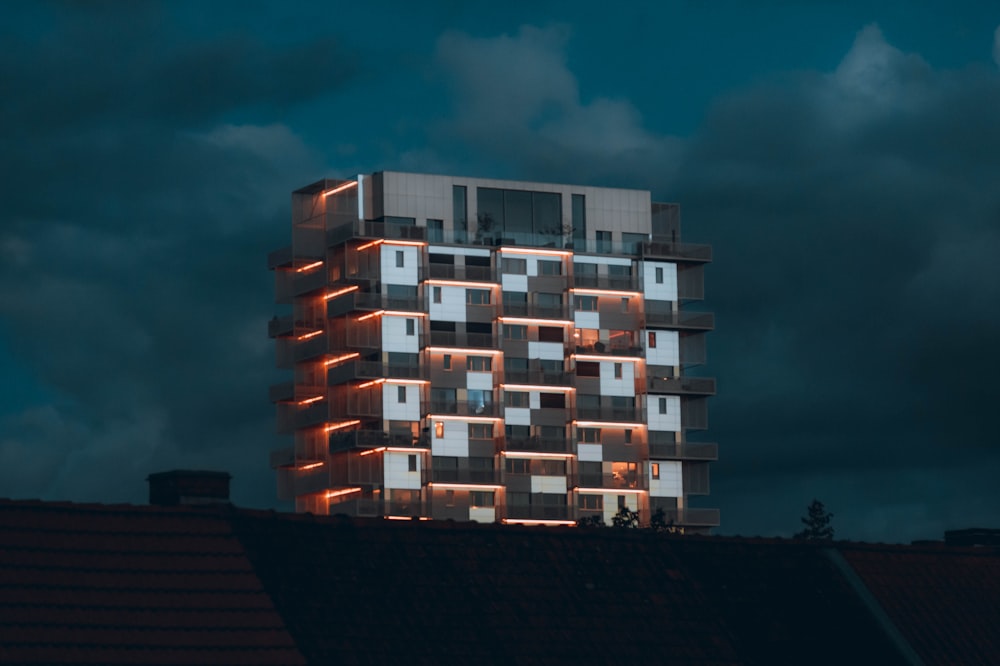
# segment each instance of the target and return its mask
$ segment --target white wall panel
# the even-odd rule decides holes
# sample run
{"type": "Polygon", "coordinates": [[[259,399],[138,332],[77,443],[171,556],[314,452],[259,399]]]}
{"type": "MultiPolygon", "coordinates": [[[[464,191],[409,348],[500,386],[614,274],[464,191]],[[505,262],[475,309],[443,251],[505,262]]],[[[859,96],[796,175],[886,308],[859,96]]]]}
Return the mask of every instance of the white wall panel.
{"type": "Polygon", "coordinates": [[[601,361],[600,366],[600,394],[607,396],[635,396],[635,362],[620,361],[621,367],[621,378],[616,380],[614,371],[615,367],[615,361],[601,361]]]}
{"type": "Polygon", "coordinates": [[[649,495],[656,497],[683,497],[682,480],[682,463],[678,461],[650,461],[649,468],[649,495]],[[652,467],[653,463],[659,464],[659,479],[652,478],[652,467]]]}
{"type": "Polygon", "coordinates": [[[574,318],[576,328],[599,329],[600,327],[600,317],[599,312],[583,311],[575,311],[574,318]]]}
{"type": "Polygon", "coordinates": [[[531,425],[530,414],[530,409],[524,408],[505,407],[504,412],[504,419],[507,425],[531,425]]]}
{"type": "Polygon", "coordinates": [[[586,462],[599,462],[603,461],[603,446],[600,444],[589,444],[579,443],[577,446],[578,460],[586,462]]]}
{"type": "Polygon", "coordinates": [[[667,262],[642,261],[644,295],[646,299],[669,301],[678,301],[676,264],[667,262]],[[663,283],[656,283],[656,268],[662,269],[663,277],[663,283]]]}
{"type": "Polygon", "coordinates": [[[464,287],[437,285],[428,285],[426,299],[429,304],[429,314],[432,319],[457,322],[466,322],[466,291],[464,287]],[[441,289],[441,303],[435,303],[433,297],[435,287],[441,289]]]}
{"type": "Polygon", "coordinates": [[[382,347],[385,352],[419,353],[419,335],[422,324],[421,319],[416,317],[392,316],[385,315],[381,316],[382,324],[382,347]],[[406,319],[412,319],[414,335],[407,335],[406,319]]]}
{"type": "Polygon", "coordinates": [[[670,331],[658,330],[654,331],[644,330],[642,334],[642,340],[645,348],[647,365],[679,366],[679,331],[670,331]],[[649,346],[649,333],[655,333],[656,345],[654,349],[649,346]]]}
{"type": "Polygon", "coordinates": [[[529,341],[528,346],[528,358],[532,359],[553,360],[557,360],[562,361],[565,357],[565,348],[563,343],[555,342],[547,342],[529,341]]]}
{"type": "Polygon", "coordinates": [[[420,386],[412,384],[393,384],[388,381],[382,385],[383,412],[385,419],[415,421],[420,419],[420,386]],[[405,403],[398,400],[400,387],[405,391],[405,403]]]}
{"type": "MultiPolygon", "coordinates": [[[[611,526],[613,523],[613,517],[619,512],[618,501],[619,494],[611,492],[603,494],[604,500],[604,520],[606,525],[611,526]]],[[[638,496],[633,493],[624,494],[625,500],[625,505],[632,511],[638,511],[638,496]]]]}
{"type": "Polygon", "coordinates": [[[505,291],[524,292],[528,292],[528,280],[527,275],[511,274],[502,274],[502,289],[505,291]]]}
{"type": "Polygon", "coordinates": [[[469,509],[469,519],[472,521],[484,523],[492,523],[496,521],[495,507],[474,507],[469,509]]]}
{"type": "Polygon", "coordinates": [[[467,388],[481,390],[492,390],[494,387],[493,376],[493,372],[473,372],[471,371],[467,373],[467,388]]]}
{"type": "Polygon", "coordinates": [[[439,438],[435,434],[437,429],[434,421],[430,422],[432,455],[468,457],[469,453],[468,438],[468,423],[464,421],[444,420],[442,422],[444,430],[443,437],[439,438]]]}
{"type": "Polygon", "coordinates": [[[646,395],[647,405],[647,421],[649,430],[677,432],[681,430],[680,397],[673,395],[669,396],[655,395],[646,395]],[[666,399],[666,414],[661,414],[659,410],[659,403],[661,399],[666,399]]]}
{"type": "Polygon", "coordinates": [[[419,248],[415,246],[402,246],[385,243],[380,246],[381,258],[381,279],[388,284],[414,286],[418,285],[419,248]],[[396,267],[397,255],[400,251],[403,255],[404,267],[396,267]]]}
{"type": "Polygon", "coordinates": [[[409,489],[421,489],[421,471],[422,456],[418,453],[413,453],[386,451],[384,455],[384,472],[385,484],[386,488],[409,489]],[[409,472],[409,455],[416,455],[416,471],[409,472]]]}
{"type": "Polygon", "coordinates": [[[531,475],[531,493],[565,493],[567,490],[567,480],[565,476],[551,476],[531,475]]]}

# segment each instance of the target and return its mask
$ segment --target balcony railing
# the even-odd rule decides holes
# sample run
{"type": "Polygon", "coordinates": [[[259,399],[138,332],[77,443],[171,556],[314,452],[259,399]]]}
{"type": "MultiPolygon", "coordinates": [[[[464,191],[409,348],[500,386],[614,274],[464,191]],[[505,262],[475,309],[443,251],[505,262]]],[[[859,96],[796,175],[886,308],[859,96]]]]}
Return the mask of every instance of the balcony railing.
{"type": "Polygon", "coordinates": [[[486,266],[457,266],[450,264],[429,263],[428,276],[433,279],[458,280],[470,281],[497,282],[494,269],[486,266]]]}
{"type": "Polygon", "coordinates": [[[714,443],[688,442],[676,442],[664,443],[650,442],[649,447],[649,458],[654,459],[664,459],[714,461],[718,459],[718,445],[714,443]]]}
{"type": "Polygon", "coordinates": [[[476,416],[495,417],[499,412],[499,405],[495,403],[461,402],[454,401],[432,401],[425,404],[424,414],[451,414],[463,416],[476,416]]]}
{"type": "Polygon", "coordinates": [[[639,346],[617,344],[613,345],[602,342],[596,342],[592,344],[582,345],[577,345],[575,349],[576,353],[583,354],[603,354],[611,356],[644,356],[644,349],[639,346]]]}
{"type": "Polygon", "coordinates": [[[275,315],[268,323],[268,334],[270,338],[273,338],[292,335],[295,327],[295,323],[293,315],[285,315],[279,317],[275,315]]]}
{"type": "Polygon", "coordinates": [[[675,377],[671,378],[650,376],[646,379],[648,392],[655,393],[711,395],[716,395],[716,382],[715,378],[695,377],[675,377]]]}
{"type": "Polygon", "coordinates": [[[394,447],[405,448],[409,447],[422,448],[427,444],[409,434],[388,433],[378,430],[355,430],[348,432],[331,432],[329,439],[329,449],[331,453],[341,451],[355,449],[371,449],[383,447],[394,447]]]}
{"type": "Polygon", "coordinates": [[[568,438],[548,438],[537,436],[532,436],[525,438],[507,438],[504,444],[504,448],[509,451],[545,452],[562,453],[566,453],[572,451],[572,441],[568,438]]]}
{"type": "Polygon", "coordinates": [[[637,472],[623,474],[578,474],[576,477],[578,487],[587,488],[630,489],[648,489],[648,484],[645,477],[637,472]]]}
{"type": "Polygon", "coordinates": [[[573,279],[575,287],[601,289],[624,290],[634,291],[638,289],[638,276],[632,276],[600,275],[586,274],[575,274],[573,279]]]}
{"type": "Polygon", "coordinates": [[[640,249],[642,258],[661,258],[705,262],[710,262],[712,258],[712,245],[674,242],[664,242],[654,241],[642,243],[640,249]]]}
{"type": "Polygon", "coordinates": [[[543,505],[507,505],[505,511],[507,519],[542,520],[567,520],[571,519],[572,511],[571,507],[556,505],[549,506],[543,505]]]}
{"type": "Polygon", "coordinates": [[[278,432],[290,432],[297,429],[311,427],[320,425],[328,419],[329,407],[327,401],[323,399],[304,406],[293,403],[278,403],[278,432]]]}
{"type": "Polygon", "coordinates": [[[516,303],[504,302],[502,308],[504,315],[517,317],[521,316],[561,320],[565,320],[570,319],[569,309],[566,305],[554,306],[549,306],[531,303],[516,303]]]}
{"type": "Polygon", "coordinates": [[[349,516],[364,517],[396,516],[415,517],[428,515],[425,503],[418,501],[411,502],[389,501],[370,499],[354,499],[330,505],[329,509],[330,515],[344,514],[349,516]]]}
{"type": "Polygon", "coordinates": [[[395,240],[426,240],[427,234],[426,227],[404,224],[359,220],[355,219],[344,223],[332,223],[326,234],[327,244],[332,246],[353,237],[394,239],[395,240]]]}
{"type": "Polygon", "coordinates": [[[440,483],[457,483],[474,484],[495,485],[500,483],[501,474],[499,470],[487,470],[467,469],[462,468],[458,469],[434,469],[431,473],[431,478],[433,482],[440,483]]]}
{"type": "Polygon", "coordinates": [[[657,327],[702,330],[713,330],[715,326],[715,317],[713,313],[688,311],[681,310],[676,312],[666,311],[660,312],[647,310],[645,313],[646,327],[657,327]]]}
{"type": "Polygon", "coordinates": [[[638,422],[642,413],[640,408],[636,407],[621,407],[603,406],[601,407],[577,407],[577,418],[580,420],[599,420],[633,422],[638,422]]]}
{"type": "Polygon", "coordinates": [[[518,370],[504,369],[504,382],[514,384],[534,384],[552,386],[573,386],[575,375],[574,373],[564,371],[558,372],[545,371],[537,369],[523,370],[518,370]]]}
{"type": "Polygon", "coordinates": [[[430,333],[430,344],[433,346],[447,346],[481,348],[497,348],[496,338],[491,334],[471,333],[447,331],[432,331],[430,333]]]}

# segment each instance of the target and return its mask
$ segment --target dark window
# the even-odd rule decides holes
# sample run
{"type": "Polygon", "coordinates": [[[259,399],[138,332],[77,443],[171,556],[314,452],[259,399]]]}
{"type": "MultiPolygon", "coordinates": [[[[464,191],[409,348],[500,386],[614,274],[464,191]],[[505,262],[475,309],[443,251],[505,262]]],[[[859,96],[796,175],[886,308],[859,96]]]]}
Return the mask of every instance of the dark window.
{"type": "Polygon", "coordinates": [[[483,507],[487,508],[495,506],[494,491],[472,491],[470,494],[470,503],[472,508],[483,507]]]}
{"type": "Polygon", "coordinates": [[[564,409],[566,405],[565,393],[540,393],[540,408],[553,408],[564,409]]]}
{"type": "Polygon", "coordinates": [[[608,266],[608,272],[609,276],[620,277],[628,277],[632,275],[632,265],[620,265],[612,264],[608,266]]]}
{"type": "Polygon", "coordinates": [[[505,425],[505,436],[509,439],[524,439],[530,437],[530,426],[522,425],[505,425]]]}
{"type": "Polygon", "coordinates": [[[430,322],[430,331],[445,331],[454,332],[456,328],[455,322],[432,319],[430,322]]]}
{"type": "Polygon", "coordinates": [[[468,435],[470,439],[489,439],[493,437],[493,425],[488,423],[468,423],[468,435]]]}
{"type": "Polygon", "coordinates": [[[525,259],[511,258],[504,258],[502,261],[502,272],[508,274],[517,274],[524,275],[527,271],[525,259]]]}
{"type": "Polygon", "coordinates": [[[487,322],[467,322],[465,325],[465,329],[467,333],[471,333],[491,335],[492,333],[492,324],[487,322]]]}
{"type": "Polygon", "coordinates": [[[658,410],[660,414],[667,414],[667,398],[662,397],[658,399],[658,410]]]}
{"type": "Polygon", "coordinates": [[[491,300],[490,298],[491,294],[490,290],[480,289],[466,289],[466,300],[467,304],[476,305],[483,305],[490,304],[491,300]]]}
{"type": "Polygon", "coordinates": [[[505,407],[526,408],[530,406],[529,393],[520,391],[505,391],[505,407]]]}
{"type": "Polygon", "coordinates": [[[622,363],[614,363],[614,375],[615,379],[622,379],[623,369],[622,363]]]}
{"type": "Polygon", "coordinates": [[[578,249],[584,249],[586,234],[585,201],[585,195],[579,194],[571,194],[572,222],[573,243],[578,244],[578,249]]]}
{"type": "Polygon", "coordinates": [[[397,402],[402,403],[406,403],[406,390],[405,386],[397,386],[397,402]]]}
{"type": "Polygon", "coordinates": [[[433,242],[444,242],[443,224],[443,220],[437,219],[427,219],[428,241],[433,242]]]}
{"type": "Polygon", "coordinates": [[[632,429],[625,429],[624,432],[624,439],[626,444],[630,444],[632,443],[632,439],[633,431],[632,429]]]}
{"type": "Polygon", "coordinates": [[[599,362],[576,361],[576,374],[580,377],[600,377],[600,366],[599,362]]]}
{"type": "Polygon", "coordinates": [[[664,272],[662,267],[655,267],[655,282],[658,284],[662,284],[664,281],[664,272]]]}
{"type": "Polygon", "coordinates": [[[600,443],[600,430],[596,428],[580,428],[577,430],[578,442],[585,443],[600,443]]]}
{"type": "Polygon", "coordinates": [[[528,368],[528,358],[512,357],[504,356],[504,368],[508,371],[526,371],[528,368]]]}
{"type": "Polygon", "coordinates": [[[465,256],[465,266],[487,267],[491,267],[491,261],[489,256],[465,256]]]}
{"type": "Polygon", "coordinates": [[[562,294],[540,292],[536,294],[536,302],[539,306],[547,308],[557,308],[561,306],[563,301],[562,294]]]}
{"type": "Polygon", "coordinates": [[[404,267],[405,260],[405,256],[403,251],[395,251],[395,261],[396,267],[404,267]]]}
{"type": "Polygon", "coordinates": [[[555,476],[564,476],[566,473],[566,460],[557,460],[547,459],[542,461],[542,472],[544,475],[555,476]]]}
{"type": "Polygon", "coordinates": [[[648,240],[648,234],[638,233],[622,232],[623,250],[624,252],[630,254],[638,254],[640,249],[642,248],[642,243],[648,240]]]}
{"type": "Polygon", "coordinates": [[[412,319],[406,319],[406,336],[413,336],[415,333],[415,321],[412,319]]]}
{"type": "Polygon", "coordinates": [[[596,231],[596,251],[600,253],[608,253],[612,252],[612,232],[608,231],[596,231]]]}
{"type": "Polygon", "coordinates": [[[432,299],[434,303],[442,303],[442,288],[435,285],[432,289],[432,299]]]}
{"type": "Polygon", "coordinates": [[[519,292],[503,291],[502,294],[504,303],[517,304],[526,304],[528,299],[528,294],[525,292],[519,292]]]}
{"type": "Polygon", "coordinates": [[[577,311],[597,311],[598,300],[596,296],[577,295],[574,297],[575,305],[577,311]]]}
{"type": "Polygon", "coordinates": [[[408,457],[408,472],[417,472],[417,456],[411,453],[408,457]]]}
{"type": "MultiPolygon", "coordinates": [[[[530,474],[530,460],[522,458],[514,458],[506,457],[506,472],[512,474],[530,474]]],[[[508,498],[510,499],[516,493],[508,493],[508,498]]]]}
{"type": "Polygon", "coordinates": [[[449,254],[431,253],[427,256],[430,263],[453,265],[454,263],[454,255],[449,254]]]}
{"type": "Polygon", "coordinates": [[[564,329],[561,327],[539,326],[538,331],[538,338],[540,342],[564,342],[564,329]]]}
{"type": "Polygon", "coordinates": [[[518,340],[523,340],[527,338],[527,327],[523,325],[518,325],[504,324],[503,326],[505,339],[518,340]]]}
{"type": "Polygon", "coordinates": [[[574,262],[574,275],[595,276],[598,274],[597,268],[597,264],[593,263],[574,262]]]}
{"type": "Polygon", "coordinates": [[[538,260],[538,275],[547,275],[554,276],[561,275],[562,271],[562,262],[557,260],[538,260]]]}
{"type": "Polygon", "coordinates": [[[579,508],[586,510],[603,510],[603,496],[599,495],[579,495],[579,508]]]}
{"type": "Polygon", "coordinates": [[[449,372],[452,368],[452,354],[444,354],[443,359],[443,369],[449,372]]]}
{"type": "Polygon", "coordinates": [[[492,357],[486,356],[468,356],[466,360],[466,367],[468,371],[483,372],[488,372],[492,370],[492,357]]]}
{"type": "Polygon", "coordinates": [[[455,238],[455,242],[459,243],[463,243],[467,242],[467,196],[466,187],[454,185],[453,188],[453,219],[455,238]]]}

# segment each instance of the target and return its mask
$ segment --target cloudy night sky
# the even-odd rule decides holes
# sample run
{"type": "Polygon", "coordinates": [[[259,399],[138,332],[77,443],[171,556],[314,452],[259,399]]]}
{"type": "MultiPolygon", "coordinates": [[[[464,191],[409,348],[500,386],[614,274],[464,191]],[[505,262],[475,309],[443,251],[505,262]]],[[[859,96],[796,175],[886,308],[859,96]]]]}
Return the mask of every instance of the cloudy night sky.
{"type": "Polygon", "coordinates": [[[944,529],[1000,525],[1000,439],[994,426],[1000,395],[1000,6],[992,2],[756,2],[597,3],[509,2],[500,3],[6,2],[0,5],[0,170],[0,497],[144,503],[147,473],[176,468],[228,469],[234,476],[233,499],[243,506],[279,508],[267,452],[278,444],[267,386],[281,380],[265,325],[276,311],[266,253],[289,243],[290,190],[317,180],[385,169],[650,189],[655,200],[681,203],[684,240],[713,244],[705,307],[718,313],[705,372],[719,378],[705,439],[721,444],[710,496],[697,504],[722,508],[722,534],[790,536],[814,496],[834,512],[838,538],[885,541],[940,538],[944,529]]]}

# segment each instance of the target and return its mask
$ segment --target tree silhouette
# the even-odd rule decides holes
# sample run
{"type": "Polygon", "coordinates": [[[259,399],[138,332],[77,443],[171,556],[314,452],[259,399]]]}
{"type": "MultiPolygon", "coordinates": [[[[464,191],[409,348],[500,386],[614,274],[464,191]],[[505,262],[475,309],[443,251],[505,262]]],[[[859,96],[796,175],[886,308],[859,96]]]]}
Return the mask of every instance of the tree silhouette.
{"type": "Polygon", "coordinates": [[[618,528],[637,528],[639,525],[639,513],[636,511],[632,511],[626,506],[622,506],[617,513],[612,518],[612,526],[618,528]]]}
{"type": "Polygon", "coordinates": [[[834,536],[834,529],[831,524],[834,514],[827,512],[822,502],[816,499],[814,499],[807,509],[809,515],[800,519],[807,528],[795,534],[795,538],[813,540],[832,540],[834,536]]]}
{"type": "Polygon", "coordinates": [[[579,519],[577,522],[577,526],[586,528],[599,527],[606,527],[603,517],[599,515],[590,515],[579,519]]]}

